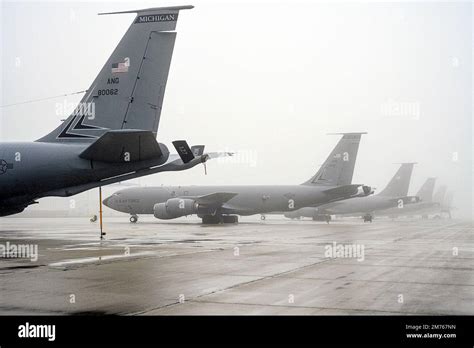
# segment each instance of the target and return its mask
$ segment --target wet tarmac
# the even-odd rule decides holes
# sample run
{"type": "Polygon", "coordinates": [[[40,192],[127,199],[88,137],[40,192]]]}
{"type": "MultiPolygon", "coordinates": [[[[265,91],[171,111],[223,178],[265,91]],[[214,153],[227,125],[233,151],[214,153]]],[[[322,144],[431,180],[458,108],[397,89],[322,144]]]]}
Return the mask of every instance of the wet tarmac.
{"type": "Polygon", "coordinates": [[[0,246],[18,247],[22,245],[38,248],[37,260],[27,255],[0,258],[0,314],[66,314],[181,315],[237,314],[318,315],[358,314],[469,314],[474,315],[474,228],[470,221],[404,219],[395,221],[379,219],[370,224],[354,219],[335,221],[331,224],[309,221],[291,221],[274,215],[261,222],[258,216],[245,218],[237,225],[202,226],[198,218],[184,218],[164,223],[151,217],[141,217],[137,224],[130,224],[126,215],[121,218],[105,218],[104,228],[107,233],[105,240],[99,241],[98,223],[92,223],[86,218],[1,218],[0,223],[0,246]]]}

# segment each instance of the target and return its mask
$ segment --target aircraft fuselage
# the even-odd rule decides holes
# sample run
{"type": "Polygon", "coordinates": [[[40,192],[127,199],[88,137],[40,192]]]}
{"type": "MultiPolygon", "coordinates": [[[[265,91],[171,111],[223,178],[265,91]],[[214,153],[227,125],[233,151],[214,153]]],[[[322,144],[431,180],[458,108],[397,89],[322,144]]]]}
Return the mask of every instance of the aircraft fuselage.
{"type": "Polygon", "coordinates": [[[13,142],[11,143],[0,143],[0,216],[22,211],[30,203],[36,199],[47,196],[59,196],[66,197],[101,185],[101,180],[115,176],[158,165],[165,163],[169,154],[166,150],[160,158],[152,160],[136,162],[112,163],[98,162],[80,158],[79,154],[90,144],[69,143],[13,142]]]}
{"type": "Polygon", "coordinates": [[[332,197],[323,191],[333,188],[332,186],[288,185],[277,186],[269,185],[253,185],[251,186],[189,186],[155,187],[133,188],[119,191],[105,200],[104,204],[113,209],[134,215],[143,214],[153,214],[155,204],[164,202],[175,197],[184,198],[188,197],[193,198],[219,192],[237,193],[237,195],[229,200],[218,209],[221,214],[233,214],[244,215],[262,214],[277,211],[289,211],[310,205],[326,204],[332,197]]]}

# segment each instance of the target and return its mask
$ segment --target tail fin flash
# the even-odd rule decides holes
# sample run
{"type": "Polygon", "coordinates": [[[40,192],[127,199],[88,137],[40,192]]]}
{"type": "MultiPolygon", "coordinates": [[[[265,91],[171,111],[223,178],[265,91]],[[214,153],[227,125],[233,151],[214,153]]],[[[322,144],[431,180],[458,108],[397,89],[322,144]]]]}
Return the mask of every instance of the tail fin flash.
{"type": "Polygon", "coordinates": [[[191,6],[176,6],[121,12],[116,13],[137,13],[135,19],[95,79],[78,106],[65,122],[49,134],[37,141],[52,142],[68,140],[90,141],[99,137],[108,130],[131,129],[150,131],[156,135],[160,119],[162,104],[176,36],[175,28],[180,10],[194,8],[191,6]]]}
{"type": "Polygon", "coordinates": [[[302,185],[329,185],[334,186],[351,185],[353,174],[359,146],[361,135],[367,133],[342,133],[343,136],[324,163],[315,175],[302,185]]]}
{"type": "Polygon", "coordinates": [[[418,191],[416,195],[417,196],[421,199],[421,201],[427,202],[431,202],[433,197],[433,193],[436,180],[436,178],[428,178],[418,191]]]}
{"type": "Polygon", "coordinates": [[[394,176],[385,188],[378,194],[382,196],[394,197],[398,197],[407,196],[411,177],[414,166],[415,163],[402,163],[400,167],[394,176]]]}

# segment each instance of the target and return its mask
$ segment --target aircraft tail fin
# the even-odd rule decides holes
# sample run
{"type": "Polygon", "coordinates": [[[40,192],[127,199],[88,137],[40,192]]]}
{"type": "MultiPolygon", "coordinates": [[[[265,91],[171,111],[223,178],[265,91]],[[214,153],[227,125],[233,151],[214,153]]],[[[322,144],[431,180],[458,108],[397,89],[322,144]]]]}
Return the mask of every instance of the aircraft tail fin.
{"type": "Polygon", "coordinates": [[[136,13],[135,19],[99,73],[75,110],[64,122],[52,132],[37,141],[44,142],[58,142],[67,141],[92,142],[109,130],[132,129],[150,131],[156,135],[159,123],[162,106],[176,35],[175,29],[180,10],[193,8],[193,6],[178,6],[119,12],[115,13],[136,13]]]}
{"type": "Polygon", "coordinates": [[[454,195],[454,193],[452,191],[448,191],[445,196],[443,204],[446,207],[451,207],[453,201],[454,195]]]}
{"type": "Polygon", "coordinates": [[[433,201],[436,203],[442,204],[444,201],[447,189],[447,186],[443,186],[445,185],[441,186],[440,186],[436,192],[433,197],[433,201]]]}
{"type": "Polygon", "coordinates": [[[433,197],[433,193],[436,180],[436,178],[428,178],[418,191],[416,195],[417,196],[423,201],[426,202],[431,202],[433,197]]]}
{"type": "Polygon", "coordinates": [[[378,195],[384,196],[391,197],[398,197],[407,196],[411,177],[414,166],[415,163],[402,163],[400,167],[396,173],[388,184],[378,195]]]}
{"type": "Polygon", "coordinates": [[[305,185],[323,185],[334,186],[351,185],[353,174],[359,146],[361,135],[367,133],[340,133],[344,135],[337,144],[326,160],[314,176],[302,184],[305,185]]]}

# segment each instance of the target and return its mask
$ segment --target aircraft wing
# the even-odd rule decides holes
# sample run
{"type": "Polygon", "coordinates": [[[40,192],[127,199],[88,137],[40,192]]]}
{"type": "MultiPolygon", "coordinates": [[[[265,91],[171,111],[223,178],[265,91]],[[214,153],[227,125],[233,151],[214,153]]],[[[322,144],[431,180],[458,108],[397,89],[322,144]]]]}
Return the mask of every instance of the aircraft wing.
{"type": "Polygon", "coordinates": [[[237,195],[237,193],[225,192],[217,192],[215,193],[209,194],[202,196],[196,197],[192,197],[196,202],[202,205],[209,206],[220,206],[222,205],[237,195]]]}
{"type": "Polygon", "coordinates": [[[205,146],[203,145],[195,145],[190,147],[191,150],[194,155],[195,156],[199,156],[203,154],[205,146]]]}
{"type": "Polygon", "coordinates": [[[166,163],[156,166],[135,171],[121,175],[106,178],[101,180],[99,185],[96,183],[91,183],[47,192],[45,195],[52,196],[66,197],[100,186],[110,185],[111,184],[137,178],[146,175],[167,171],[180,171],[191,168],[197,165],[205,162],[210,159],[228,156],[231,154],[227,152],[213,152],[211,153],[207,153],[196,157],[187,163],[184,163],[178,154],[170,154],[166,163]]]}
{"type": "Polygon", "coordinates": [[[329,202],[356,197],[362,197],[367,196],[373,193],[373,190],[368,186],[357,184],[349,184],[351,185],[346,185],[334,187],[323,191],[328,196],[329,202]]]}

